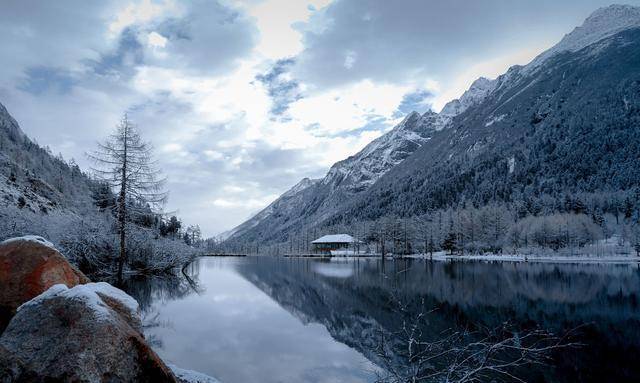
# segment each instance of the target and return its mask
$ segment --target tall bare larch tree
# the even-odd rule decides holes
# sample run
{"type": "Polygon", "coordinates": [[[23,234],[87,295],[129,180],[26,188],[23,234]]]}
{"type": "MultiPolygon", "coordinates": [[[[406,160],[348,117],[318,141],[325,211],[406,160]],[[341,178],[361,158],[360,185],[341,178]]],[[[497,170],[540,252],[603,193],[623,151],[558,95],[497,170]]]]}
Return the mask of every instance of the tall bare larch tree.
{"type": "Polygon", "coordinates": [[[118,226],[119,243],[120,247],[117,268],[118,281],[122,280],[123,268],[127,260],[127,248],[126,244],[127,232],[127,222],[131,216],[141,209],[151,209],[159,212],[167,199],[167,194],[164,190],[165,179],[160,177],[160,171],[157,167],[157,163],[153,158],[153,147],[147,142],[143,141],[136,127],[125,114],[113,133],[103,142],[98,143],[98,149],[87,156],[95,162],[96,166],[93,171],[97,178],[110,186],[118,195],[115,207],[118,226]]]}

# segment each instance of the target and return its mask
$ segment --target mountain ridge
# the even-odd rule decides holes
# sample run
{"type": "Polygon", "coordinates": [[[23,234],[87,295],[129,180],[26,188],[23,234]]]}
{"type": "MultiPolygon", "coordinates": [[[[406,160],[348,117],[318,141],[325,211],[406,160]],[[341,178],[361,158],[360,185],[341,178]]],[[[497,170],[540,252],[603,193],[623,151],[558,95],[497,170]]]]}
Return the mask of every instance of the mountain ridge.
{"type": "MultiPolygon", "coordinates": [[[[522,113],[527,106],[516,103],[554,75],[544,72],[573,65],[589,65],[589,60],[595,61],[604,50],[617,48],[615,36],[640,26],[640,7],[614,5],[596,10],[584,23],[565,36],[559,43],[542,53],[525,66],[514,65],[494,80],[479,77],[459,99],[447,103],[440,113],[428,112],[422,116],[411,112],[398,126],[372,142],[359,153],[333,165],[323,180],[308,187],[297,191],[296,207],[282,205],[265,217],[280,216],[268,223],[252,221],[254,232],[236,231],[231,239],[255,240],[260,239],[285,240],[289,228],[305,225],[315,226],[322,222],[330,224],[344,221],[345,217],[357,217],[360,211],[372,205],[384,210],[383,205],[403,194],[389,185],[398,185],[397,173],[404,169],[407,180],[413,170],[418,173],[451,160],[455,152],[447,152],[449,143],[468,142],[468,146],[461,150],[468,161],[474,161],[500,140],[509,141],[528,133],[523,128],[533,121],[536,126],[550,114],[562,107],[561,103],[542,105],[528,117],[509,121],[512,114],[522,113]],[[421,145],[399,157],[399,161],[386,163],[373,177],[356,177],[364,172],[359,169],[351,169],[365,162],[357,159],[366,159],[371,147],[379,140],[388,141],[387,146],[392,148],[394,132],[401,131],[400,126],[408,121],[417,121],[424,118],[429,120],[429,135],[421,145]],[[365,187],[350,189],[339,185],[349,177],[370,182],[349,184],[365,187]],[[432,150],[440,156],[424,158],[416,154],[432,150]],[[318,190],[320,185],[334,185],[329,193],[318,190]],[[470,126],[479,126],[494,133],[483,136],[482,128],[468,130],[470,126]],[[516,129],[503,129],[507,123],[518,125],[516,129]],[[412,161],[414,169],[406,170],[408,158],[412,161]],[[387,185],[384,192],[380,191],[379,183],[387,185]],[[464,134],[478,135],[474,141],[464,134]],[[373,191],[377,191],[376,197],[371,197],[373,191]],[[498,127],[504,130],[500,133],[496,132],[498,127]],[[582,64],[570,60],[582,60],[582,64]],[[344,208],[351,203],[352,208],[344,208]],[[274,236],[268,233],[275,230],[274,236]]],[[[502,161],[509,174],[516,172],[526,159],[516,153],[502,161]]],[[[416,188],[421,190],[423,181],[407,182],[404,188],[416,188]]],[[[556,79],[564,87],[575,86],[564,81],[566,73],[556,79]]],[[[402,214],[406,214],[413,204],[407,202],[402,214]]],[[[531,100],[538,102],[539,97],[553,97],[546,95],[536,95],[531,100]]],[[[558,91],[552,87],[546,87],[546,91],[553,93],[558,91]]],[[[372,219],[376,217],[375,213],[366,217],[372,219]]],[[[381,162],[379,157],[374,157],[376,161],[381,162]]]]}

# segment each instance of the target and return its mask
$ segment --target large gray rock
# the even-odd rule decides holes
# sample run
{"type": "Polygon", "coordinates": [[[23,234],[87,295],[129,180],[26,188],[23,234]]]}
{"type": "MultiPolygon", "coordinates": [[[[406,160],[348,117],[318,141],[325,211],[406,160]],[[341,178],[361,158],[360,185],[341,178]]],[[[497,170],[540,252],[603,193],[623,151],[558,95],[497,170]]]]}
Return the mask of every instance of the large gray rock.
{"type": "Polygon", "coordinates": [[[174,374],[148,345],[142,335],[138,304],[135,300],[120,290],[106,283],[89,283],[71,288],[58,284],[18,308],[17,312],[0,338],[0,382],[35,382],[54,381],[89,382],[177,382],[174,374]]]}

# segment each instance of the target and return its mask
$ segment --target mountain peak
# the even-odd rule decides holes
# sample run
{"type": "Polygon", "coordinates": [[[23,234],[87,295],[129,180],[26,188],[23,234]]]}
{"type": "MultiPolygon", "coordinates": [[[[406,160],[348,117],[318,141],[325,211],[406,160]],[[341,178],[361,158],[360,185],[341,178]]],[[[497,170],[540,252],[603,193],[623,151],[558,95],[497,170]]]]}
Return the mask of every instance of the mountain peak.
{"type": "Polygon", "coordinates": [[[536,57],[531,63],[526,66],[527,70],[535,69],[543,62],[549,58],[559,53],[568,51],[575,52],[624,30],[636,27],[640,27],[640,7],[635,6],[614,4],[606,7],[599,8],[586,18],[582,25],[577,27],[571,32],[565,35],[560,42],[548,50],[536,57]]]}
{"type": "Polygon", "coordinates": [[[421,116],[418,112],[414,111],[413,111],[408,114],[405,117],[396,127],[398,129],[403,129],[407,127],[409,127],[415,124],[421,117],[421,116]]]}
{"type": "Polygon", "coordinates": [[[623,30],[640,26],[640,7],[618,4],[600,8],[592,13],[581,25],[565,36],[555,48],[559,50],[565,50],[576,51],[580,49],[623,30]]]}
{"type": "Polygon", "coordinates": [[[479,103],[495,88],[496,81],[488,79],[484,77],[480,77],[473,82],[468,90],[466,90],[460,98],[449,102],[443,108],[440,114],[447,117],[453,117],[460,114],[470,107],[479,103]]]}

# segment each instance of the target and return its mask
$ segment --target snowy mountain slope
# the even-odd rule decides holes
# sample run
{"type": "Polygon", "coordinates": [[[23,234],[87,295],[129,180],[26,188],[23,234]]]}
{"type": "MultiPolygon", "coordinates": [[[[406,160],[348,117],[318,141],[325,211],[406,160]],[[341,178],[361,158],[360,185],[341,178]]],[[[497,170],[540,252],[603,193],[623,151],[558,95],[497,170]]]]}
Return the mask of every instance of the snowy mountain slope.
{"type": "Polygon", "coordinates": [[[480,103],[495,89],[497,82],[496,80],[492,80],[482,77],[474,81],[468,90],[464,92],[460,98],[451,101],[444,106],[439,115],[442,120],[446,121],[441,128],[444,128],[451,119],[465,111],[471,107],[480,103]]]}
{"type": "Polygon", "coordinates": [[[52,156],[50,152],[31,141],[22,131],[16,121],[8,112],[4,106],[0,103],[0,207],[14,207],[27,210],[33,213],[46,214],[52,211],[71,211],[91,203],[90,198],[92,187],[91,181],[84,175],[76,165],[70,165],[61,159],[52,156]]]}
{"type": "Polygon", "coordinates": [[[305,190],[317,184],[321,180],[314,180],[307,178],[306,177],[265,208],[240,225],[230,230],[219,235],[219,239],[224,241],[235,236],[246,232],[250,230],[266,220],[275,212],[279,212],[286,211],[288,207],[301,202],[299,198],[295,198],[298,196],[305,190]]]}
{"type": "Polygon", "coordinates": [[[460,98],[447,103],[440,113],[428,111],[421,115],[416,112],[410,113],[393,129],[370,143],[358,153],[333,165],[325,177],[319,180],[304,179],[260,212],[234,229],[221,234],[221,239],[237,239],[264,222],[265,228],[259,231],[266,234],[273,225],[265,223],[275,215],[290,223],[298,218],[313,215],[314,219],[305,223],[317,222],[334,213],[338,205],[357,194],[364,192],[389,170],[403,161],[429,140],[435,132],[445,129],[454,117],[481,102],[487,97],[498,83],[494,80],[479,77],[460,98]],[[304,192],[304,196],[299,195],[304,192]]]}
{"type": "Polygon", "coordinates": [[[26,137],[20,128],[18,124],[15,119],[11,116],[5,107],[0,102],[0,130],[4,136],[5,135],[7,136],[5,137],[13,142],[18,142],[24,140],[26,137]]]}
{"type": "Polygon", "coordinates": [[[535,72],[508,74],[508,80],[498,79],[502,84],[480,104],[455,118],[453,122],[454,128],[439,132],[429,142],[400,164],[389,171],[362,195],[342,206],[341,211],[327,220],[333,222],[378,218],[382,215],[412,215],[466,203],[482,206],[494,201],[505,202],[538,199],[559,200],[566,194],[592,193],[606,198],[608,193],[625,193],[632,196],[640,183],[640,171],[637,166],[637,158],[640,148],[640,28],[631,28],[598,41],[576,52],[567,51],[550,57],[535,72]]]}
{"type": "MultiPolygon", "coordinates": [[[[514,66],[495,80],[480,78],[458,99],[450,102],[438,113],[428,112],[421,116],[413,112],[394,129],[371,143],[357,154],[335,164],[321,181],[301,191],[295,205],[284,203],[271,207],[267,220],[242,224],[253,229],[236,231],[231,238],[239,240],[286,240],[288,231],[321,224],[338,223],[359,217],[366,211],[365,218],[375,218],[383,214],[410,214],[450,200],[452,194],[447,188],[459,191],[463,182],[455,178],[474,161],[490,153],[499,156],[494,150],[498,145],[511,155],[495,164],[481,164],[499,173],[497,166],[517,175],[522,166],[523,154],[531,151],[521,143],[533,136],[530,128],[545,125],[538,122],[557,111],[561,114],[590,110],[586,93],[595,99],[612,90],[606,84],[617,84],[627,81],[635,75],[634,63],[619,50],[634,51],[635,35],[622,35],[640,24],[640,8],[615,5],[595,11],[582,25],[566,36],[555,46],[540,55],[526,66],[514,66]],[[597,74],[587,68],[598,65],[611,77],[594,78],[593,83],[603,84],[600,88],[589,88],[575,73],[580,73],[586,78],[597,74]],[[461,184],[442,184],[444,174],[451,178],[446,181],[461,184]],[[618,62],[611,61],[614,56],[619,58],[618,62]],[[442,185],[435,189],[427,185],[442,185]],[[566,104],[568,98],[576,102],[566,104]],[[629,66],[619,67],[624,62],[629,66]]],[[[486,196],[477,196],[476,185],[466,185],[470,194],[484,204],[492,195],[508,193],[489,184],[486,196]]],[[[604,105],[596,111],[604,114],[603,108],[611,103],[605,96],[604,105]]],[[[558,127],[566,123],[566,118],[557,117],[558,127]]],[[[477,176],[464,175],[478,181],[477,176]]],[[[496,178],[494,173],[486,179],[496,178]]]]}
{"type": "Polygon", "coordinates": [[[612,5],[610,6],[601,8],[593,12],[584,22],[581,26],[577,27],[571,32],[563,37],[561,41],[553,47],[539,55],[530,63],[524,67],[524,71],[530,71],[539,67],[543,62],[556,55],[563,52],[576,52],[603,39],[613,35],[624,30],[636,27],[640,27],[640,7],[625,5],[612,5]]]}
{"type": "Polygon", "coordinates": [[[374,183],[378,178],[392,167],[398,164],[425,142],[429,140],[432,133],[439,128],[436,114],[430,111],[422,115],[412,112],[399,124],[389,132],[371,142],[357,154],[337,163],[332,166],[327,175],[321,182],[325,184],[331,184],[337,187],[341,185],[349,191],[354,192],[362,191],[374,183]]]}
{"type": "Polygon", "coordinates": [[[442,128],[437,114],[429,111],[421,115],[416,112],[411,113],[393,129],[370,143],[358,153],[333,165],[324,178],[316,180],[305,178],[260,212],[245,222],[223,235],[223,239],[237,239],[247,234],[252,237],[266,235],[275,227],[282,230],[302,221],[307,222],[318,221],[333,213],[341,202],[365,190],[390,169],[404,160],[422,145],[429,140],[432,134],[442,128]]]}

